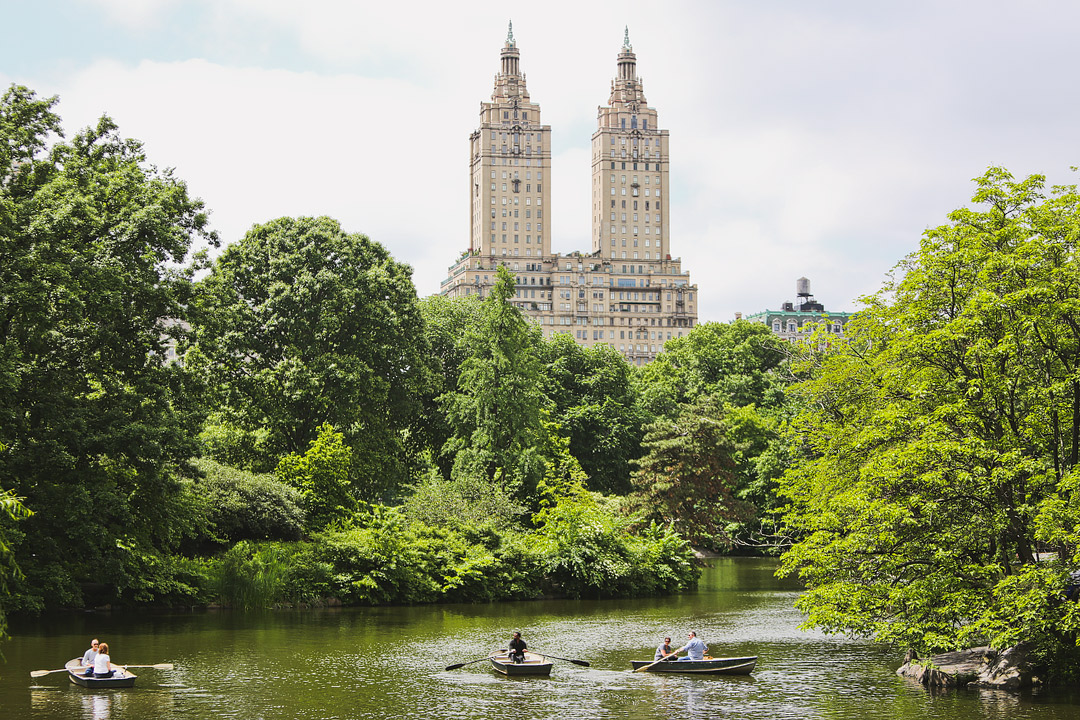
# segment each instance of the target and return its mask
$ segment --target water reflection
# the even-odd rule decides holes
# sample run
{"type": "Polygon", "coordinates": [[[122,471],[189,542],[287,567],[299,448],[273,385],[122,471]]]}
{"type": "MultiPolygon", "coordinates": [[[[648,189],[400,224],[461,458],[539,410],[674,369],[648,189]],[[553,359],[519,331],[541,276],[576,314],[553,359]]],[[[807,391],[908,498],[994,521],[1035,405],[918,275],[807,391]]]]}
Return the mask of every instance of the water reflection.
{"type": "Polygon", "coordinates": [[[107,720],[111,717],[113,698],[113,694],[102,694],[85,695],[81,698],[84,711],[83,717],[91,718],[94,720],[107,720]]]}

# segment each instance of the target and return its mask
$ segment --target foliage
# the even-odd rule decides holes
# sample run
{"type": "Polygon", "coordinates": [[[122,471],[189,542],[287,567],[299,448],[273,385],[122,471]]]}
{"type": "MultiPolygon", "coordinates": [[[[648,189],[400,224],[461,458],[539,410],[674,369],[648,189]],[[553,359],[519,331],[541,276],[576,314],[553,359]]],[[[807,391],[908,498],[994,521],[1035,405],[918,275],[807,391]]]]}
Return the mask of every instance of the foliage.
{"type": "Polygon", "coordinates": [[[194,431],[201,419],[197,394],[185,392],[188,380],[181,366],[165,362],[167,334],[180,332],[191,281],[179,268],[194,240],[214,242],[201,202],[189,198],[186,185],[172,174],[149,165],[139,142],[121,137],[115,124],[106,116],[68,141],[61,140],[60,118],[52,112],[57,99],[39,100],[31,90],[13,85],[0,100],[0,442],[8,447],[0,456],[0,487],[12,489],[35,514],[20,524],[20,534],[11,542],[16,560],[26,574],[15,589],[21,607],[79,602],[83,583],[125,584],[129,579],[116,540],[124,536],[136,537],[141,547],[165,552],[184,531],[170,513],[181,490],[175,469],[193,452],[194,431]]]}
{"type": "Polygon", "coordinates": [[[499,266],[495,285],[481,307],[481,322],[466,336],[470,354],[461,364],[457,387],[440,397],[440,403],[454,432],[442,452],[454,458],[452,474],[456,476],[481,476],[500,483],[511,492],[524,496],[531,492],[542,472],[543,462],[537,450],[542,434],[540,412],[544,401],[539,389],[539,364],[536,352],[540,333],[509,300],[515,295],[514,278],[505,267],[499,266]]]}
{"type": "Polygon", "coordinates": [[[1065,574],[1077,565],[1077,512],[1073,497],[1080,432],[1080,254],[1080,198],[1073,187],[1055,188],[1048,199],[1038,175],[1016,182],[1004,169],[992,168],[977,181],[976,207],[954,211],[948,224],[926,231],[919,249],[900,264],[899,277],[885,286],[850,325],[849,343],[825,355],[807,356],[801,369],[809,378],[796,389],[803,401],[796,426],[813,455],[789,471],[783,480],[787,525],[803,539],[785,555],[783,571],[801,577],[809,589],[799,602],[811,626],[862,634],[925,652],[987,641],[1000,645],[1027,637],[1046,657],[1068,647],[1077,662],[1076,608],[1059,600],[1065,574]],[[1039,551],[1055,550],[1057,561],[1039,560],[1039,551]]]}
{"type": "Polygon", "coordinates": [[[409,520],[431,526],[465,529],[505,528],[520,522],[519,518],[525,511],[524,507],[514,502],[502,486],[482,477],[462,476],[447,480],[433,470],[425,476],[412,488],[412,492],[405,501],[403,507],[406,516],[409,520]]]}
{"type": "Polygon", "coordinates": [[[269,474],[257,474],[229,467],[210,459],[200,459],[192,463],[202,476],[196,482],[192,492],[204,504],[210,531],[216,541],[230,544],[242,540],[300,540],[306,514],[301,506],[303,499],[299,490],[269,474]]]}
{"type": "Polygon", "coordinates": [[[430,453],[443,478],[451,478],[454,455],[441,452],[453,435],[454,430],[440,406],[439,398],[447,392],[457,391],[462,363],[471,355],[470,338],[479,333],[482,305],[479,295],[450,299],[437,294],[420,300],[419,306],[424,322],[424,333],[429,347],[432,366],[431,380],[420,398],[421,410],[406,440],[413,442],[415,454],[430,453]]]}
{"type": "Polygon", "coordinates": [[[198,437],[205,455],[223,465],[256,473],[268,473],[274,470],[276,463],[269,460],[276,455],[269,445],[269,432],[264,428],[247,430],[227,420],[221,412],[211,412],[208,417],[198,437]]]}
{"type": "Polygon", "coordinates": [[[733,323],[708,322],[699,324],[686,336],[667,341],[662,354],[640,370],[640,390],[644,407],[653,415],[672,418],[680,412],[678,407],[704,395],[714,395],[733,407],[753,406],[761,409],[782,408],[786,403],[784,392],[789,377],[782,371],[788,353],[785,344],[763,324],[740,320],[733,323]]]}
{"type": "Polygon", "coordinates": [[[117,584],[115,595],[109,599],[124,606],[139,604],[158,604],[166,607],[199,605],[205,602],[208,596],[207,589],[211,584],[212,564],[201,558],[188,558],[178,553],[164,553],[155,549],[142,546],[135,538],[123,538],[117,544],[124,569],[117,584]]]}
{"type": "Polygon", "coordinates": [[[633,477],[636,492],[632,498],[647,519],[673,528],[692,542],[709,548],[730,544],[726,529],[727,522],[744,518],[750,511],[735,497],[734,456],[738,450],[731,440],[732,429],[723,419],[719,400],[713,396],[705,396],[692,405],[683,405],[676,421],[662,419],[647,426],[643,445],[647,451],[633,477]]]}
{"type": "Polygon", "coordinates": [[[555,505],[542,513],[539,556],[545,584],[555,592],[573,597],[613,597],[650,595],[662,592],[675,592],[693,587],[700,572],[692,563],[693,553],[687,542],[678,537],[670,530],[653,525],[641,536],[629,533],[627,518],[604,511],[591,495],[561,497],[555,505]]]}
{"type": "Polygon", "coordinates": [[[401,437],[419,409],[415,401],[427,381],[427,347],[409,266],[394,261],[384,247],[362,235],[345,233],[336,220],[325,218],[281,218],[252,228],[243,239],[228,246],[201,282],[193,316],[196,345],[187,354],[187,363],[201,373],[225,421],[247,432],[267,431],[266,450],[273,455],[263,462],[276,463],[282,452],[303,453],[325,422],[339,428],[354,454],[350,480],[366,500],[392,497],[407,475],[410,461],[401,437]]]}
{"type": "Polygon", "coordinates": [[[249,541],[240,541],[227,550],[214,564],[213,589],[217,598],[227,606],[238,609],[262,609],[272,607],[278,603],[283,596],[286,585],[286,575],[292,553],[287,545],[276,543],[255,544],[249,541]]]}
{"type": "Polygon", "coordinates": [[[646,415],[637,403],[637,390],[633,382],[633,367],[612,347],[603,344],[590,349],[579,344],[567,333],[558,333],[540,345],[544,394],[552,406],[552,416],[570,440],[570,452],[579,462],[586,475],[588,488],[600,492],[624,494],[630,491],[631,461],[640,456],[640,447],[646,415]]]}
{"type": "MultiPolygon", "coordinates": [[[[21,576],[21,571],[15,561],[9,542],[9,536],[10,532],[7,527],[9,521],[13,523],[18,520],[30,516],[30,511],[10,492],[0,492],[0,639],[5,638],[6,626],[6,606],[10,591],[10,580],[21,576]]],[[[0,452],[4,451],[4,447],[0,444],[0,452]]]]}
{"type": "Polygon", "coordinates": [[[281,459],[276,470],[277,477],[284,483],[300,491],[308,517],[308,526],[313,529],[321,529],[334,522],[346,519],[358,508],[357,494],[349,479],[352,460],[352,453],[344,443],[344,436],[327,423],[319,428],[317,436],[303,455],[292,453],[281,459]]]}
{"type": "Polygon", "coordinates": [[[319,538],[316,556],[334,567],[334,587],[340,599],[347,604],[375,605],[399,603],[433,602],[439,595],[439,585],[434,572],[431,543],[410,533],[395,510],[381,506],[374,506],[369,513],[354,524],[325,532],[319,538]]]}
{"type": "Polygon", "coordinates": [[[688,405],[708,396],[716,400],[712,418],[726,426],[731,445],[734,502],[727,502],[723,532],[708,544],[718,547],[736,545],[771,550],[787,540],[777,534],[772,514],[776,506],[776,482],[792,458],[791,442],[784,434],[793,406],[784,393],[792,378],[787,366],[788,347],[763,324],[740,320],[729,324],[711,322],[699,324],[687,336],[666,342],[664,352],[640,371],[638,383],[641,404],[648,415],[675,423],[688,405]]]}

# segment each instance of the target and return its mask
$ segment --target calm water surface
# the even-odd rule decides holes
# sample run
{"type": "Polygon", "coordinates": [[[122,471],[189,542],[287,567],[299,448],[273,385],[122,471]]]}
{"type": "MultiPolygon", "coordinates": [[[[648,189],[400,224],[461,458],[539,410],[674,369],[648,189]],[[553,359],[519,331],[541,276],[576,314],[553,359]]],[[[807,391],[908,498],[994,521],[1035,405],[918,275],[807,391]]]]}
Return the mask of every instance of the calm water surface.
{"type": "Polygon", "coordinates": [[[1080,720],[1080,694],[1070,690],[1030,695],[977,691],[931,693],[893,674],[899,658],[867,643],[798,630],[800,616],[792,607],[798,588],[773,578],[773,560],[736,558],[715,560],[697,592],[672,598],[625,601],[548,601],[505,604],[270,612],[250,614],[215,612],[168,616],[90,613],[13,624],[0,669],[0,713],[10,719],[182,720],[299,718],[330,719],[421,717],[437,720],[478,717],[571,720],[582,718],[920,718],[1034,718],[1080,720]],[[630,672],[630,660],[649,659],[665,634],[680,645],[691,628],[707,641],[712,655],[759,655],[759,666],[751,677],[679,677],[630,672]],[[109,642],[114,662],[136,664],[175,663],[174,671],[142,669],[134,689],[95,691],[71,685],[63,672],[31,680],[30,670],[58,668],[84,651],[92,635],[109,642]],[[513,629],[521,629],[532,650],[589,661],[589,668],[558,661],[549,678],[508,679],[495,674],[485,660],[448,673],[445,665],[479,658],[504,645],[513,629]]]}

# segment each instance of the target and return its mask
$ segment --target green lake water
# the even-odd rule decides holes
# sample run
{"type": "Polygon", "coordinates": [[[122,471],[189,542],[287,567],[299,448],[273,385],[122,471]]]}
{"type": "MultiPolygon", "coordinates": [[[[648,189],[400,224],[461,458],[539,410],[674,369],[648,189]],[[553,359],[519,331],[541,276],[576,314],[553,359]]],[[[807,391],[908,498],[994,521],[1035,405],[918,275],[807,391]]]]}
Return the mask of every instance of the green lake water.
{"type": "Polygon", "coordinates": [[[82,613],[13,622],[0,667],[0,713],[11,719],[182,720],[295,718],[330,719],[417,717],[433,720],[461,718],[574,719],[585,718],[895,718],[912,719],[1035,718],[1080,720],[1080,692],[1065,688],[1031,695],[969,690],[933,693],[894,674],[900,657],[866,642],[798,630],[801,617],[792,607],[798,587],[773,577],[774,560],[723,557],[712,562],[696,592],[675,597],[600,601],[565,600],[495,604],[232,613],[227,611],[184,614],[82,613]],[[706,641],[713,656],[758,655],[758,667],[751,677],[701,677],[631,673],[630,660],[651,659],[656,645],[667,634],[679,645],[692,628],[706,641]],[[85,650],[92,636],[107,641],[116,664],[175,663],[174,670],[142,669],[135,688],[95,691],[71,685],[63,672],[32,680],[30,670],[59,668],[85,650]],[[506,678],[495,674],[486,660],[449,672],[445,665],[476,659],[504,646],[514,629],[520,629],[532,650],[590,662],[589,668],[557,661],[549,678],[506,678]]]}

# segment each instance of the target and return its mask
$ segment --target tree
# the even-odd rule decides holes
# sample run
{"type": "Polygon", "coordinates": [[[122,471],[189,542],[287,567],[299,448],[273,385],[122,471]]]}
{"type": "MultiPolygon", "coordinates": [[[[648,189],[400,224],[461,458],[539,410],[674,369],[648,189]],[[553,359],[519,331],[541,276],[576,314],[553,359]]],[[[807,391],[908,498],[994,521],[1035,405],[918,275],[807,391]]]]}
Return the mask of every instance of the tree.
{"type": "MultiPolygon", "coordinates": [[[[21,571],[15,561],[8,538],[9,533],[5,527],[8,521],[13,522],[27,517],[32,513],[22,505],[19,499],[9,492],[0,492],[0,639],[4,639],[6,632],[6,603],[1,600],[9,597],[11,581],[21,576],[21,571]]],[[[0,445],[0,451],[5,449],[0,445]]]]}
{"type": "Polygon", "coordinates": [[[474,475],[498,482],[513,493],[526,495],[532,491],[543,472],[541,410],[544,401],[539,388],[540,367],[536,349],[539,343],[539,333],[508,300],[515,295],[514,277],[505,267],[499,266],[493,290],[483,303],[480,323],[467,337],[471,353],[461,366],[457,387],[441,397],[440,402],[455,433],[444,446],[443,452],[454,458],[453,473],[455,477],[474,475]]]}
{"type": "Polygon", "coordinates": [[[813,456],[791,469],[783,480],[787,525],[802,538],[785,556],[783,572],[800,575],[809,588],[799,601],[810,625],[869,636],[924,652],[987,642],[999,647],[1027,638],[1045,657],[1066,651],[1076,669],[1080,611],[1060,598],[1067,572],[1077,566],[1075,481],[1080,413],[1080,253],[1080,199],[1074,187],[1055,188],[1047,199],[1040,175],[1017,182],[1004,169],[992,168],[977,181],[976,207],[950,213],[950,223],[925,232],[919,249],[900,264],[898,277],[869,299],[850,327],[849,343],[825,355],[808,357],[802,369],[810,375],[796,390],[805,399],[797,426],[813,456]]]}
{"type": "Polygon", "coordinates": [[[647,426],[643,446],[647,452],[637,463],[640,467],[632,479],[635,489],[632,501],[644,514],[645,520],[671,527],[683,537],[698,545],[715,548],[731,545],[727,524],[745,518],[749,510],[735,496],[735,465],[733,457],[737,449],[731,440],[731,429],[723,420],[720,402],[715,396],[705,396],[693,404],[683,406],[676,420],[661,419],[647,426]]]}
{"type": "Polygon", "coordinates": [[[351,451],[344,443],[344,436],[328,424],[323,424],[318,430],[318,435],[304,454],[292,453],[282,458],[276,470],[278,479],[300,491],[306,509],[309,529],[320,530],[334,522],[348,519],[358,509],[357,494],[350,482],[351,451]]]}
{"type": "Polygon", "coordinates": [[[267,432],[265,440],[246,447],[265,447],[274,463],[284,454],[304,452],[325,422],[339,428],[354,453],[353,484],[365,500],[391,496],[408,475],[409,462],[402,436],[418,409],[415,401],[427,380],[427,347],[409,266],[394,261],[384,247],[362,235],[345,233],[336,220],[325,218],[281,218],[252,228],[243,239],[227,247],[201,283],[193,317],[196,345],[188,354],[189,365],[199,369],[225,421],[249,433],[267,432]]]}
{"type": "Polygon", "coordinates": [[[420,400],[422,408],[408,437],[414,444],[416,454],[430,455],[432,464],[437,466],[443,479],[448,480],[451,476],[454,457],[441,451],[454,433],[439,402],[440,397],[457,389],[462,365],[471,353],[470,338],[478,336],[482,317],[482,304],[479,295],[453,299],[434,295],[419,301],[433,370],[430,382],[420,400]]]}
{"type": "Polygon", "coordinates": [[[776,482],[790,459],[792,450],[783,430],[791,415],[791,404],[784,393],[792,377],[787,369],[788,347],[763,324],[740,321],[724,324],[711,322],[698,325],[687,336],[668,341],[662,354],[641,370],[639,377],[640,403],[646,413],[676,424],[688,405],[703,397],[715,398],[715,420],[722,422],[729,435],[734,486],[733,495],[739,510],[727,512],[727,525],[716,543],[723,546],[733,544],[774,551],[778,541],[773,514],[776,504],[776,482]]]}
{"type": "Polygon", "coordinates": [[[174,546],[185,523],[176,468],[190,455],[201,408],[186,392],[183,368],[166,362],[165,342],[175,320],[183,319],[191,280],[180,268],[193,241],[214,242],[201,201],[190,198],[185,184],[170,172],[150,166],[139,142],[121,137],[115,124],[106,116],[67,142],[52,137],[62,135],[54,98],[42,100],[25,87],[12,86],[0,100],[0,444],[0,487],[11,488],[34,514],[20,524],[21,536],[13,540],[14,557],[27,576],[17,586],[17,600],[25,606],[80,603],[84,583],[93,582],[114,588],[140,582],[125,564],[123,547],[151,553],[174,546]]]}
{"type": "Polygon", "coordinates": [[[643,406],[655,416],[677,414],[677,406],[707,394],[716,395],[733,407],[755,406],[761,409],[783,407],[787,376],[782,369],[787,356],[786,345],[763,324],[744,321],[730,323],[707,322],[698,325],[685,337],[673,339],[665,343],[664,352],[641,370],[641,389],[643,406]]]}
{"type": "Polygon", "coordinates": [[[623,495],[630,491],[631,461],[639,457],[645,415],[638,405],[632,366],[610,346],[582,347],[567,333],[558,333],[552,339],[541,342],[542,381],[545,395],[553,407],[552,417],[569,437],[571,454],[577,459],[588,478],[587,485],[592,490],[623,495]]]}

